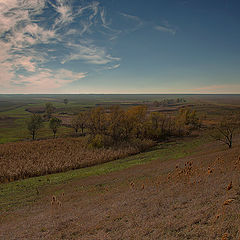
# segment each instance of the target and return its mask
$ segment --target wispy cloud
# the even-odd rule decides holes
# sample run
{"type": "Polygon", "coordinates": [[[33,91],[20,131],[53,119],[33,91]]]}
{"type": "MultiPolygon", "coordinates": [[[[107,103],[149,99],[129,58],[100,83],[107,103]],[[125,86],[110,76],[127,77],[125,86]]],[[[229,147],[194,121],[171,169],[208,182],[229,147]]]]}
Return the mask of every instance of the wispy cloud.
{"type": "Polygon", "coordinates": [[[129,28],[128,30],[133,31],[135,31],[139,29],[144,25],[144,21],[139,17],[134,15],[123,13],[121,13],[119,14],[130,21],[132,21],[134,23],[134,27],[133,28],[129,28]]]}
{"type": "Polygon", "coordinates": [[[65,3],[67,3],[66,1],[58,0],[57,2],[56,0],[56,5],[53,5],[53,6],[58,14],[59,14],[59,18],[58,16],[56,20],[56,25],[69,23],[72,22],[74,17],[73,14],[71,5],[65,3]]]}
{"type": "Polygon", "coordinates": [[[139,25],[142,25],[143,23],[143,21],[137,16],[132,15],[124,13],[121,13],[121,15],[131,20],[138,22],[139,25]]]}
{"type": "Polygon", "coordinates": [[[95,46],[89,43],[79,44],[68,43],[68,47],[71,51],[70,52],[72,53],[62,60],[62,64],[74,60],[82,60],[88,63],[93,64],[99,65],[103,65],[116,61],[120,61],[120,58],[111,56],[112,55],[108,54],[104,48],[95,46]]]}
{"type": "Polygon", "coordinates": [[[108,67],[109,70],[116,69],[120,67],[120,64],[118,64],[108,67]]]}
{"type": "Polygon", "coordinates": [[[112,54],[112,47],[116,39],[125,34],[130,34],[146,26],[151,27],[155,26],[156,30],[173,34],[177,31],[167,23],[156,26],[152,23],[145,21],[139,17],[131,14],[125,13],[116,14],[119,21],[116,26],[113,24],[106,8],[103,7],[100,1],[88,0],[89,1],[69,0],[0,0],[0,81],[1,91],[3,92],[7,89],[16,89],[16,85],[19,92],[25,90],[30,92],[30,89],[39,89],[51,91],[50,89],[59,88],[78,81],[89,76],[86,72],[102,70],[106,71],[119,68],[120,66],[121,58],[112,54]],[[79,71],[69,66],[77,63],[81,67],[79,71]],[[83,70],[85,66],[87,70],[83,70]]]}
{"type": "MultiPolygon", "coordinates": [[[[88,73],[76,73],[65,69],[61,69],[57,71],[54,71],[43,69],[42,70],[27,77],[24,75],[19,75],[17,79],[16,80],[12,80],[12,85],[16,86],[15,87],[15,93],[19,92],[30,93],[35,92],[39,92],[43,93],[48,91],[50,89],[57,89],[62,87],[77,80],[79,80],[86,77],[88,73]],[[48,86],[47,88],[45,87],[48,86]]],[[[7,86],[6,89],[8,89],[7,86]]]]}
{"type": "Polygon", "coordinates": [[[31,87],[48,88],[56,88],[83,78],[88,74],[80,72],[75,73],[61,66],[53,70],[51,66],[52,61],[64,64],[71,61],[79,60],[88,64],[96,65],[100,66],[117,64],[121,59],[117,57],[113,57],[107,48],[98,45],[94,38],[92,40],[89,34],[94,33],[99,26],[107,30],[107,34],[110,38],[115,36],[119,32],[110,28],[106,15],[106,10],[96,1],[86,3],[80,2],[75,6],[72,5],[74,1],[57,0],[55,2],[48,0],[0,0],[0,83],[3,89],[7,89],[19,85],[20,89],[27,89],[31,87]]]}
{"type": "Polygon", "coordinates": [[[164,21],[162,24],[154,26],[154,29],[158,31],[169,33],[173,35],[175,35],[177,31],[175,27],[169,26],[171,25],[167,22],[169,21],[164,21]]]}
{"type": "Polygon", "coordinates": [[[190,89],[194,92],[203,93],[239,93],[240,91],[240,84],[234,84],[228,83],[230,84],[223,84],[207,85],[205,86],[192,89],[190,89]]]}
{"type": "MultiPolygon", "coordinates": [[[[153,27],[155,30],[163,32],[173,34],[171,35],[175,35],[177,31],[175,27],[171,26],[166,20],[162,22],[162,24],[155,25],[153,22],[147,21],[144,20],[137,16],[124,13],[121,13],[119,14],[130,21],[134,22],[135,24],[133,28],[131,28],[131,31],[135,31],[145,26],[153,27]]],[[[129,28],[128,30],[130,30],[129,28]]]]}

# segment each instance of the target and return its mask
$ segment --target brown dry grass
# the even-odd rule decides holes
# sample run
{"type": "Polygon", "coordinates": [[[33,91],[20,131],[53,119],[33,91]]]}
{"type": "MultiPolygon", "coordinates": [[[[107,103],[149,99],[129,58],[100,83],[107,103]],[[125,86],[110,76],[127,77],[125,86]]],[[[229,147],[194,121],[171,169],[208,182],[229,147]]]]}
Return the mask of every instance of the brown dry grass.
{"type": "Polygon", "coordinates": [[[7,239],[79,239],[86,240],[117,239],[154,239],[183,240],[187,239],[196,240],[218,240],[225,239],[238,240],[240,236],[240,189],[239,168],[240,144],[236,142],[232,150],[226,150],[213,144],[203,147],[201,152],[187,158],[163,162],[159,160],[148,164],[134,167],[102,176],[95,176],[75,181],[52,189],[42,197],[40,201],[28,208],[19,209],[5,218],[5,222],[1,225],[0,238],[7,239]],[[49,204],[54,193],[64,190],[64,198],[59,194],[55,199],[61,199],[62,206],[55,204],[53,212],[53,206],[49,204]],[[227,186],[232,182],[232,188],[228,190],[227,186]],[[209,175],[208,168],[214,169],[209,175]]]}
{"type": "MultiPolygon", "coordinates": [[[[93,149],[88,147],[85,138],[64,138],[66,139],[45,140],[30,142],[12,143],[0,145],[0,182],[7,182],[30,177],[43,175],[65,171],[90,166],[128,156],[132,154],[136,154],[142,150],[138,147],[129,145],[121,146],[117,148],[111,148],[93,149]]],[[[153,143],[146,141],[144,143],[146,148],[152,147],[153,143]]]]}

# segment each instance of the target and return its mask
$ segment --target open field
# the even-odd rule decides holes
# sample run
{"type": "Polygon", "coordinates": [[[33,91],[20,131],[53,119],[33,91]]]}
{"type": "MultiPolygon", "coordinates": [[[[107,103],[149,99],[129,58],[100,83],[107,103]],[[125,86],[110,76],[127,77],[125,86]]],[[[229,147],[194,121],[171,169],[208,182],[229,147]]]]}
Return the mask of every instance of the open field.
{"type": "MultiPolygon", "coordinates": [[[[56,111],[55,115],[61,118],[70,119],[75,114],[81,111],[85,111],[94,106],[102,106],[107,107],[116,104],[124,108],[142,104],[146,104],[150,111],[156,111],[174,113],[182,106],[190,106],[190,108],[195,109],[202,118],[206,117],[205,121],[214,123],[223,113],[227,114],[232,111],[240,113],[240,95],[176,95],[172,94],[166,95],[161,94],[143,95],[136,94],[110,95],[91,95],[84,94],[80,95],[0,95],[0,143],[14,142],[28,139],[32,139],[26,128],[26,121],[31,115],[31,111],[35,109],[43,111],[44,107],[47,102],[51,102],[56,107],[56,111]],[[176,99],[178,98],[184,98],[187,102],[176,105],[169,104],[169,106],[155,107],[151,104],[155,101],[161,101],[165,99],[176,99]],[[66,97],[69,101],[67,105],[62,102],[66,97]]],[[[43,139],[52,137],[52,133],[47,124],[39,131],[38,138],[43,139]]],[[[58,131],[57,136],[64,137],[73,134],[73,129],[63,126],[58,131]]]]}
{"type": "Polygon", "coordinates": [[[10,96],[4,95],[4,104],[0,106],[0,142],[0,167],[0,226],[0,239],[120,239],[216,239],[223,240],[240,238],[240,183],[239,179],[240,167],[240,136],[237,129],[232,149],[228,149],[227,145],[215,141],[210,136],[213,127],[221,120],[222,116],[228,116],[233,112],[236,117],[240,115],[240,95],[224,96],[170,95],[122,95],[67,96],[70,102],[65,106],[63,100],[64,96],[58,95],[10,96]],[[104,106],[107,114],[110,105],[119,105],[125,109],[142,104],[146,105],[148,117],[153,111],[176,116],[182,107],[195,110],[202,121],[201,128],[181,137],[174,135],[160,140],[154,147],[137,145],[119,145],[102,148],[93,148],[88,141],[89,134],[85,137],[76,134],[68,127],[74,115],[95,106],[104,106]],[[62,119],[64,124],[57,133],[57,138],[53,139],[47,120],[37,136],[38,141],[29,141],[30,137],[26,128],[26,121],[34,111],[43,111],[46,102],[52,102],[56,110],[54,115],[62,119]],[[176,101],[181,96],[185,101],[176,101]]]}
{"type": "Polygon", "coordinates": [[[171,144],[162,149],[157,149],[138,155],[97,166],[48,176],[33,178],[1,185],[1,226],[0,236],[4,239],[239,239],[240,192],[239,181],[240,161],[239,163],[239,138],[235,138],[235,147],[226,151],[226,147],[215,142],[186,140],[177,144],[171,144]],[[51,203],[52,195],[56,196],[57,201],[51,203]],[[229,186],[232,180],[232,187],[229,186]]]}
{"type": "Polygon", "coordinates": [[[37,189],[42,190],[48,187],[54,185],[62,184],[71,180],[88,177],[90,176],[107,174],[112,172],[117,171],[131,167],[135,165],[140,165],[160,158],[162,162],[171,159],[176,159],[181,158],[187,156],[191,154],[203,144],[208,139],[202,138],[198,138],[194,140],[191,138],[186,141],[180,139],[177,141],[160,144],[152,149],[152,150],[125,158],[98,165],[60,173],[26,179],[3,184],[0,185],[1,195],[0,194],[1,202],[0,211],[8,211],[20,205],[24,205],[33,199],[34,201],[39,197],[37,189]]]}

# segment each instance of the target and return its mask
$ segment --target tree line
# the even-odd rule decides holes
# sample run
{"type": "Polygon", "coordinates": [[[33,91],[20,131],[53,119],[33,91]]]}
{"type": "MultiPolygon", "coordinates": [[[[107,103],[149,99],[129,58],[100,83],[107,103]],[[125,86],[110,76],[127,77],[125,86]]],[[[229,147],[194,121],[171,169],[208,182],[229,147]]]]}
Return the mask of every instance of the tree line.
{"type": "MultiPolygon", "coordinates": [[[[157,112],[149,112],[146,105],[138,106],[134,106],[125,110],[118,105],[114,105],[108,109],[101,107],[95,107],[88,111],[81,112],[73,117],[70,126],[74,129],[75,133],[81,132],[81,135],[88,135],[93,144],[99,146],[103,146],[106,144],[114,144],[121,142],[129,141],[132,139],[150,139],[156,141],[160,141],[172,136],[182,136],[189,135],[194,129],[198,129],[201,125],[201,122],[195,111],[188,108],[181,108],[176,115],[157,112]]],[[[49,126],[53,133],[55,138],[58,129],[62,124],[61,120],[56,117],[52,117],[54,110],[52,103],[47,103],[45,107],[46,109],[45,120],[49,120],[49,126]]],[[[32,139],[35,139],[37,132],[43,125],[43,119],[41,115],[37,114],[33,114],[27,123],[28,131],[32,135],[32,139]]]]}

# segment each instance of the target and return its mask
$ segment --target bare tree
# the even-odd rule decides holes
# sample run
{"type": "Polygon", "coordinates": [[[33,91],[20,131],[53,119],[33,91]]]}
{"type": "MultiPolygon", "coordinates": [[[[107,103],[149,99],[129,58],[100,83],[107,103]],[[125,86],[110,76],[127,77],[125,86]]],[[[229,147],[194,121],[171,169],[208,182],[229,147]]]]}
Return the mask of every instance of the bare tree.
{"type": "Polygon", "coordinates": [[[237,128],[237,122],[235,118],[233,117],[230,119],[226,119],[226,118],[221,121],[215,128],[214,132],[212,135],[213,138],[218,141],[222,142],[228,146],[230,148],[232,147],[233,137],[237,128]]]}

